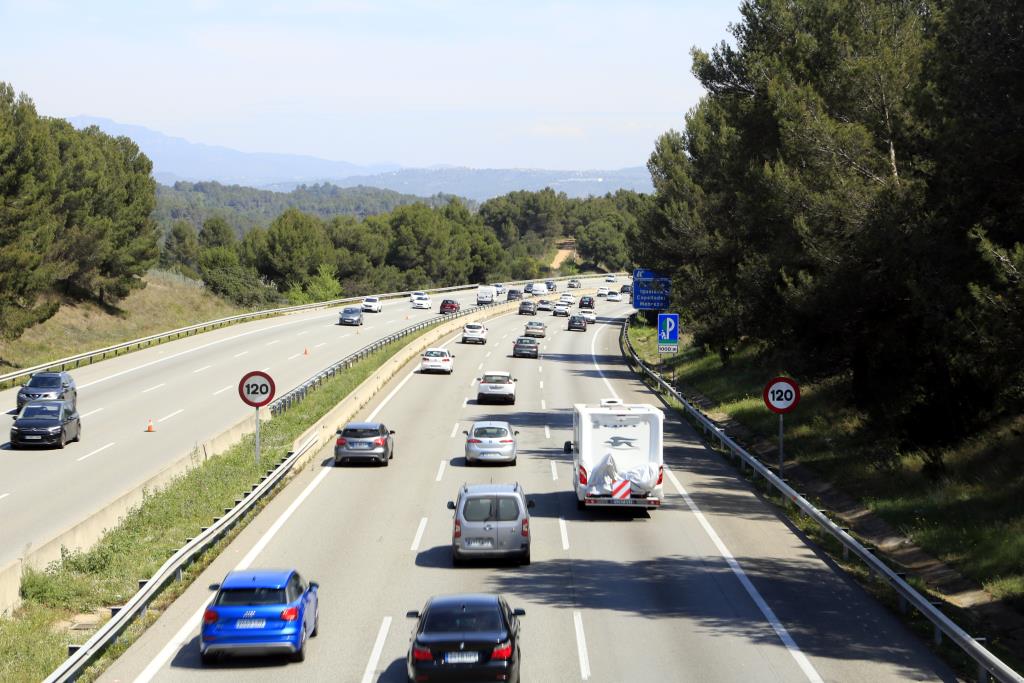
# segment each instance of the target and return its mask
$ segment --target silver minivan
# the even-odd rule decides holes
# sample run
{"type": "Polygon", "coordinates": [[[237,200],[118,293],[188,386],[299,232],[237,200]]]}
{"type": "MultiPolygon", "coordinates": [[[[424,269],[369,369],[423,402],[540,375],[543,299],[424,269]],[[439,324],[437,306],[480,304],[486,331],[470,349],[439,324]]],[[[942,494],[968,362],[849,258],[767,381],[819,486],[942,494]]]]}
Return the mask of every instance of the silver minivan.
{"type": "Polygon", "coordinates": [[[466,559],[479,558],[512,557],[518,559],[522,565],[529,564],[531,542],[529,509],[534,506],[518,483],[508,484],[463,484],[456,501],[448,501],[447,508],[454,510],[453,521],[452,546],[453,563],[457,564],[466,559]]]}

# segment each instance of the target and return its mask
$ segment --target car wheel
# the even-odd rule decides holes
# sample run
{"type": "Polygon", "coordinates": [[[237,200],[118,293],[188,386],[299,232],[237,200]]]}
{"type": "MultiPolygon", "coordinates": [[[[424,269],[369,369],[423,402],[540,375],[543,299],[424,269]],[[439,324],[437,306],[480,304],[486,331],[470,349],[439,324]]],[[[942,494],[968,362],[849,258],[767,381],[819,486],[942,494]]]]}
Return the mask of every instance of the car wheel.
{"type": "Polygon", "coordinates": [[[578,510],[585,510],[586,506],[584,501],[577,499],[576,505],[578,510]]]}
{"type": "Polygon", "coordinates": [[[319,611],[317,607],[314,621],[314,625],[312,630],[309,637],[314,637],[318,636],[319,630],[319,611]]]}
{"type": "Polygon", "coordinates": [[[77,429],[75,438],[72,440],[75,442],[80,442],[81,438],[81,428],[80,424],[79,424],[77,429]]]}
{"type": "Polygon", "coordinates": [[[58,449],[64,449],[66,444],[66,433],[62,428],[58,444],[58,449]]]}
{"type": "Polygon", "coordinates": [[[517,465],[517,458],[515,458],[511,461],[510,465],[514,467],[517,465]]]}
{"type": "Polygon", "coordinates": [[[304,662],[306,653],[305,648],[306,638],[304,629],[300,636],[299,648],[295,652],[291,654],[291,660],[294,662],[304,662]]]}
{"type": "Polygon", "coordinates": [[[513,396],[510,402],[509,401],[510,405],[515,405],[516,401],[515,397],[513,396]]]}
{"type": "Polygon", "coordinates": [[[452,556],[452,562],[453,566],[461,566],[463,563],[463,559],[457,552],[453,551],[452,556]]]}
{"type": "Polygon", "coordinates": [[[520,560],[520,564],[526,566],[531,564],[531,559],[530,550],[528,548],[520,560]]]}
{"type": "Polygon", "coordinates": [[[218,655],[214,653],[205,652],[201,652],[200,657],[201,663],[205,666],[210,666],[216,664],[218,661],[218,655]]]}
{"type": "Polygon", "coordinates": [[[387,456],[383,457],[380,463],[381,466],[386,467],[389,465],[390,460],[387,456]]]}

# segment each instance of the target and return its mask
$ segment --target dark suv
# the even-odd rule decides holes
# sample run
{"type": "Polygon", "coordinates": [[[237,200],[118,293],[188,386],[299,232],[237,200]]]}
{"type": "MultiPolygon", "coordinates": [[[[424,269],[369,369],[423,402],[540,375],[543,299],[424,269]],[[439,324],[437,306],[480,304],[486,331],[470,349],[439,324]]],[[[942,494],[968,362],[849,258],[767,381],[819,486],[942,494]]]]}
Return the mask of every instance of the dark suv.
{"type": "Polygon", "coordinates": [[[579,307],[581,309],[595,309],[595,301],[593,297],[589,296],[584,296],[580,298],[579,307]]]}
{"type": "Polygon", "coordinates": [[[582,331],[587,331],[587,322],[582,316],[574,315],[569,318],[567,329],[569,331],[577,330],[582,331]]]}
{"type": "Polygon", "coordinates": [[[517,289],[508,289],[506,296],[508,301],[517,300],[522,300],[523,295],[521,290],[517,289]]]}
{"type": "Polygon", "coordinates": [[[557,291],[557,283],[552,280],[548,280],[544,282],[548,289],[549,293],[557,291]]]}
{"type": "Polygon", "coordinates": [[[77,408],[77,386],[69,373],[62,371],[60,372],[41,372],[34,374],[26,384],[19,389],[16,398],[16,405],[18,412],[27,402],[41,400],[57,400],[67,402],[73,410],[77,408]]]}
{"type": "Polygon", "coordinates": [[[535,303],[531,301],[522,301],[519,306],[518,313],[520,315],[537,315],[537,307],[535,303]]]}
{"type": "Polygon", "coordinates": [[[623,284],[620,288],[620,293],[627,294],[632,294],[632,285],[630,284],[623,284]]]}
{"type": "Polygon", "coordinates": [[[446,299],[442,301],[440,308],[440,313],[443,314],[458,313],[460,309],[460,304],[456,301],[452,299],[446,299]]]}

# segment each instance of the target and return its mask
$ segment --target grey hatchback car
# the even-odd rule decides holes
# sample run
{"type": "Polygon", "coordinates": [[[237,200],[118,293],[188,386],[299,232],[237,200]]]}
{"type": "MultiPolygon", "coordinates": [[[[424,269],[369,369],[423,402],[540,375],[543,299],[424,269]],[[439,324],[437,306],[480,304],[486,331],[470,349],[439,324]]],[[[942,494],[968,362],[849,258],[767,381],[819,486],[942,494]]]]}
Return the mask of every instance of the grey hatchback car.
{"type": "Polygon", "coordinates": [[[514,466],[517,460],[517,439],[518,431],[513,431],[509,423],[504,421],[479,421],[473,423],[470,429],[462,431],[466,436],[464,453],[467,467],[482,462],[495,462],[508,463],[514,466]]]}
{"type": "Polygon", "coordinates": [[[384,423],[370,422],[351,422],[338,431],[334,454],[335,465],[339,465],[343,463],[357,460],[374,462],[382,466],[387,466],[393,457],[394,447],[394,430],[388,430],[384,423]]]}
{"type": "Polygon", "coordinates": [[[518,483],[508,484],[464,484],[460,490],[457,500],[448,502],[447,507],[453,511],[452,555],[454,564],[473,558],[504,557],[515,557],[523,564],[530,564],[530,552],[531,542],[529,509],[534,506],[518,483]]]}
{"type": "Polygon", "coordinates": [[[339,314],[339,325],[356,325],[360,326],[364,324],[364,319],[363,312],[361,307],[345,307],[339,314]]]}
{"type": "Polygon", "coordinates": [[[69,372],[59,371],[61,372],[39,372],[32,375],[29,381],[18,390],[16,398],[16,407],[19,412],[26,403],[39,400],[54,400],[63,401],[70,404],[73,409],[77,409],[77,387],[69,372]]]}

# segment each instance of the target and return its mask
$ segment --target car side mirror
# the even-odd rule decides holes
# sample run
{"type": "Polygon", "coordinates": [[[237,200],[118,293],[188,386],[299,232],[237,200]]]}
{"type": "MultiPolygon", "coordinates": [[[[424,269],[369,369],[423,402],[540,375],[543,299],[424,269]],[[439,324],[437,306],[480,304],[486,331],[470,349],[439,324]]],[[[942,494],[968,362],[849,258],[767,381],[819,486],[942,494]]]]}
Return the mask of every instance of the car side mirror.
{"type": "Polygon", "coordinates": [[[414,618],[419,619],[420,615],[419,611],[414,610],[406,612],[406,617],[409,618],[414,618]]]}
{"type": "Polygon", "coordinates": [[[209,585],[209,590],[212,591],[216,591],[220,589],[220,584],[218,583],[214,583],[209,585]]]}
{"type": "Polygon", "coordinates": [[[309,588],[314,591],[319,589],[320,586],[318,582],[314,581],[310,581],[309,584],[309,588]]]}
{"type": "Polygon", "coordinates": [[[475,378],[475,381],[479,382],[480,380],[481,382],[481,378],[479,377],[475,378]]]}
{"type": "Polygon", "coordinates": [[[464,435],[469,436],[467,430],[463,430],[462,432],[464,435]]]}
{"type": "Polygon", "coordinates": [[[451,510],[455,510],[455,503],[452,501],[448,501],[446,507],[451,510]]]}
{"type": "Polygon", "coordinates": [[[389,434],[395,434],[396,432],[396,430],[389,430],[389,434]]]}
{"type": "Polygon", "coordinates": [[[518,435],[520,433],[519,430],[515,430],[513,433],[514,435],[518,435]]]}
{"type": "Polygon", "coordinates": [[[571,454],[572,452],[572,442],[570,441],[565,441],[563,447],[563,452],[566,454],[571,454]]]}
{"type": "Polygon", "coordinates": [[[520,616],[524,616],[527,614],[526,613],[525,609],[520,608],[517,608],[513,609],[513,615],[518,617],[520,616]]]}
{"type": "Polygon", "coordinates": [[[535,501],[533,500],[528,500],[527,503],[527,508],[530,509],[535,507],[535,501]]]}

